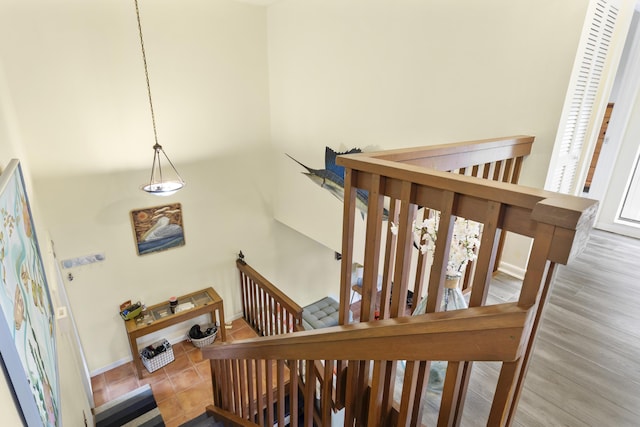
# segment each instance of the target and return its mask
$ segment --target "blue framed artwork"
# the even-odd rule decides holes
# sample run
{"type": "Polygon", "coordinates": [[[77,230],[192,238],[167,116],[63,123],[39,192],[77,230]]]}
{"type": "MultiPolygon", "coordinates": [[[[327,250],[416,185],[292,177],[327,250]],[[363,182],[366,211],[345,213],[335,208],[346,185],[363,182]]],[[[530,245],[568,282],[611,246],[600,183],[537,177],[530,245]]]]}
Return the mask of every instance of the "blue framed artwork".
{"type": "Polygon", "coordinates": [[[180,202],[166,205],[130,211],[138,255],[143,255],[176,247],[183,246],[185,241],[181,206],[180,202]]]}
{"type": "Polygon", "coordinates": [[[56,354],[55,315],[41,257],[19,160],[13,159],[0,176],[0,279],[0,353],[24,421],[29,426],[61,426],[59,379],[56,354]]]}

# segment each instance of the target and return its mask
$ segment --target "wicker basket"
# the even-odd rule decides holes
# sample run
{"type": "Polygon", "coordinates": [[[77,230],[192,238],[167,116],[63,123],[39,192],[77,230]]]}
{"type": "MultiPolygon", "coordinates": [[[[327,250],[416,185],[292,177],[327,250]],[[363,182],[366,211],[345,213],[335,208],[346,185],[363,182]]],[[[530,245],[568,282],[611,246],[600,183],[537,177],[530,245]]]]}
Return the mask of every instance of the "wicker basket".
{"type": "Polygon", "coordinates": [[[213,326],[215,329],[212,334],[207,336],[203,338],[193,338],[187,333],[187,341],[189,341],[196,347],[200,348],[208,345],[214,342],[217,335],[217,326],[214,322],[209,324],[201,325],[201,330],[205,330],[213,326]]]}
{"type": "Polygon", "coordinates": [[[159,341],[152,344],[151,346],[156,348],[164,345],[165,351],[158,354],[151,358],[145,357],[141,351],[140,356],[143,364],[150,373],[151,373],[161,368],[174,360],[174,355],[172,347],[170,343],[165,339],[159,341]]]}

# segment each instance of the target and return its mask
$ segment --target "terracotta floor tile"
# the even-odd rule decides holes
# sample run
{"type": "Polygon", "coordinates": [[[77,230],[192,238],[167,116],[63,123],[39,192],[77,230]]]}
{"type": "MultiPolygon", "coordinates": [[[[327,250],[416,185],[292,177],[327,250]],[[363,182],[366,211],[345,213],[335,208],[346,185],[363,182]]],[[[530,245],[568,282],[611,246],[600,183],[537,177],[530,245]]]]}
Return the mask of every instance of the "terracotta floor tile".
{"type": "Polygon", "coordinates": [[[154,373],[149,373],[147,369],[143,369],[143,378],[139,380],[140,385],[147,384],[152,385],[157,383],[169,379],[164,369],[159,369],[153,372],[154,373]]]}
{"type": "Polygon", "coordinates": [[[227,335],[229,341],[233,341],[238,340],[249,338],[254,338],[257,336],[256,332],[252,329],[248,327],[245,327],[232,332],[231,333],[227,335]]]}
{"type": "Polygon", "coordinates": [[[160,402],[174,395],[176,391],[173,386],[172,382],[167,378],[159,382],[151,384],[152,391],[156,402],[160,402]]]}
{"type": "Polygon", "coordinates": [[[204,381],[203,382],[182,392],[177,393],[176,396],[184,412],[190,412],[199,409],[205,405],[213,403],[213,394],[211,384],[204,381]]]}
{"type": "Polygon", "coordinates": [[[191,367],[172,375],[169,377],[174,387],[176,393],[187,389],[196,385],[202,381],[202,379],[199,375],[194,367],[191,367]]]}
{"type": "Polygon", "coordinates": [[[202,355],[202,351],[199,349],[195,349],[194,347],[194,350],[187,353],[187,355],[190,360],[194,365],[202,361],[203,359],[202,355]]]}
{"type": "Polygon", "coordinates": [[[129,377],[117,382],[107,384],[107,388],[109,393],[109,397],[111,400],[116,398],[122,395],[139,387],[138,379],[134,376],[129,377]]]}
{"type": "Polygon", "coordinates": [[[174,353],[174,355],[177,355],[185,352],[189,350],[188,346],[192,345],[186,341],[182,341],[172,345],[174,353]]]}
{"type": "Polygon", "coordinates": [[[94,390],[93,394],[94,402],[95,406],[97,407],[102,405],[110,400],[109,397],[108,392],[106,388],[99,390],[94,390]]]}
{"type": "Polygon", "coordinates": [[[92,390],[96,391],[105,389],[106,385],[106,381],[103,374],[100,374],[93,377],[91,377],[91,384],[92,390]]]}
{"type": "Polygon", "coordinates": [[[176,373],[193,366],[186,353],[183,353],[176,356],[174,361],[167,364],[164,368],[166,374],[170,376],[176,373]]]}
{"type": "Polygon", "coordinates": [[[208,360],[203,360],[195,365],[197,371],[201,378],[208,381],[211,381],[211,374],[210,361],[208,360]]]}
{"type": "Polygon", "coordinates": [[[182,417],[184,411],[177,397],[172,397],[158,403],[158,407],[165,422],[166,423],[179,417],[182,417]]]}
{"type": "Polygon", "coordinates": [[[241,317],[236,319],[231,322],[232,328],[231,330],[239,329],[244,327],[248,327],[248,325],[244,319],[244,318],[241,317]]]}
{"type": "Polygon", "coordinates": [[[134,369],[133,361],[125,364],[105,372],[103,375],[107,384],[114,383],[119,381],[127,377],[136,376],[135,367],[134,369]]]}

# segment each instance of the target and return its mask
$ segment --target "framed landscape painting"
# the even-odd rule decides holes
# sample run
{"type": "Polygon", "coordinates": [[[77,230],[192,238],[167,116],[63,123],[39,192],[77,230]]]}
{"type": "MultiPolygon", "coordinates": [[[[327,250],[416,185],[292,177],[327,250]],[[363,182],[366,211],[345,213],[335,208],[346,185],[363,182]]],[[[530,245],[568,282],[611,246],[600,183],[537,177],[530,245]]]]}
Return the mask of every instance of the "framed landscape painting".
{"type": "Polygon", "coordinates": [[[183,246],[185,242],[181,204],[178,203],[136,210],[131,211],[131,215],[136,243],[136,247],[138,255],[143,255],[176,247],[183,246]]]}
{"type": "Polygon", "coordinates": [[[59,381],[56,352],[55,325],[55,316],[38,243],[19,161],[14,158],[0,176],[0,279],[0,354],[24,421],[29,426],[61,426],[59,381]]]}

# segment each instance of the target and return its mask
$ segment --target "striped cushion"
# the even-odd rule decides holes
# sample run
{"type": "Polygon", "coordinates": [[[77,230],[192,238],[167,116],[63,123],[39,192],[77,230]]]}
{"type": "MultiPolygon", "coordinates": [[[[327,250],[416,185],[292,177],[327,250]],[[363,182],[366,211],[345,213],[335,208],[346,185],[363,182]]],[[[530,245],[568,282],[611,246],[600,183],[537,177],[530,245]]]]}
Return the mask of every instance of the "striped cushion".
{"type": "Polygon", "coordinates": [[[149,385],[145,385],[137,389],[127,393],[120,397],[104,404],[94,410],[96,427],[119,427],[123,426],[132,427],[148,427],[165,426],[159,411],[151,389],[149,385]]]}

